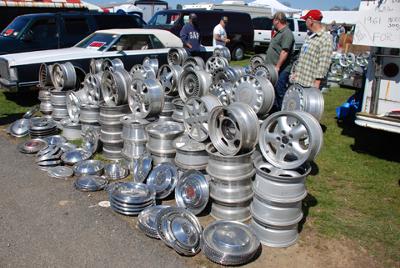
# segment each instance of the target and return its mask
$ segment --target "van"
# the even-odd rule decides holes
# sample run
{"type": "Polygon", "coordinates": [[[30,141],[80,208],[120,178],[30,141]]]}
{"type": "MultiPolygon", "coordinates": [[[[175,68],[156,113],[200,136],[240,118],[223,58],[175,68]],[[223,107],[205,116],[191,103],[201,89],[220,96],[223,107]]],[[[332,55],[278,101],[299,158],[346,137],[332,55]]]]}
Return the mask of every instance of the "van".
{"type": "MultiPolygon", "coordinates": [[[[272,36],[272,29],[273,27],[272,18],[266,17],[258,17],[252,19],[254,30],[254,48],[256,53],[265,53],[271,40],[272,36]]],[[[307,29],[305,21],[300,19],[294,18],[288,18],[287,20],[289,28],[293,32],[295,40],[294,49],[295,51],[299,51],[305,41],[307,34],[307,29]]]]}
{"type": "Polygon", "coordinates": [[[142,28],[145,23],[140,17],[133,15],[107,14],[95,13],[75,13],[68,12],[64,13],[44,13],[30,14],[19,16],[12,21],[0,34],[0,55],[4,54],[43,50],[70,47],[74,45],[88,35],[97,30],[116,28],[142,28]]]}
{"type": "Polygon", "coordinates": [[[239,60],[243,59],[245,51],[253,51],[253,45],[254,31],[251,20],[250,15],[246,13],[230,11],[214,10],[184,9],[186,10],[166,10],[158,12],[151,18],[146,27],[151,28],[156,28],[168,30],[178,36],[183,26],[189,19],[189,14],[194,13],[197,15],[197,26],[200,33],[201,44],[204,46],[213,46],[213,28],[219,23],[222,16],[228,16],[229,22],[226,27],[228,38],[232,41],[226,45],[230,49],[233,60],[239,60]]]}

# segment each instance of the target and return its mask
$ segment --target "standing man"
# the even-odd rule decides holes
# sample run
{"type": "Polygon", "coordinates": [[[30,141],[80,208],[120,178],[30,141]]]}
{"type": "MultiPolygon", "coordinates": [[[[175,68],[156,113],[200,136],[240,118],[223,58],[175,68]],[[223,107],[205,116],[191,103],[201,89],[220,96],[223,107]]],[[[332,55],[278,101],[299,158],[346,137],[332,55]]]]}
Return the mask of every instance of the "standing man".
{"type": "Polygon", "coordinates": [[[274,110],[281,110],[282,101],[287,89],[287,85],[291,68],[291,58],[293,50],[294,42],[295,42],[293,33],[292,32],[287,25],[287,20],[286,15],[282,12],[277,12],[273,17],[273,25],[275,30],[275,34],[270,43],[268,49],[266,53],[266,63],[274,65],[276,70],[278,74],[278,80],[275,86],[275,97],[274,110]]]}
{"type": "Polygon", "coordinates": [[[306,26],[312,33],[306,40],[302,47],[294,75],[294,82],[299,84],[304,87],[311,87],[320,88],[321,82],[325,77],[331,64],[332,44],[332,37],[329,32],[325,31],[321,23],[323,17],[321,12],[318,10],[310,10],[305,16],[300,17],[306,21],[306,26]]]}
{"type": "Polygon", "coordinates": [[[330,29],[329,29],[333,39],[333,50],[335,51],[337,50],[338,38],[339,40],[338,35],[338,28],[339,30],[338,24],[337,26],[335,19],[331,24],[330,29]]]}
{"type": "Polygon", "coordinates": [[[230,41],[227,37],[227,35],[225,29],[226,26],[228,22],[228,18],[227,16],[223,16],[218,24],[214,27],[213,34],[213,45],[214,47],[219,46],[226,46],[226,43],[229,43],[230,41]]]}
{"type": "Polygon", "coordinates": [[[197,19],[197,15],[193,13],[192,12],[189,16],[189,21],[182,28],[180,32],[180,37],[183,43],[184,47],[188,49],[191,55],[194,56],[200,51],[200,36],[199,32],[196,27],[197,19]]]}

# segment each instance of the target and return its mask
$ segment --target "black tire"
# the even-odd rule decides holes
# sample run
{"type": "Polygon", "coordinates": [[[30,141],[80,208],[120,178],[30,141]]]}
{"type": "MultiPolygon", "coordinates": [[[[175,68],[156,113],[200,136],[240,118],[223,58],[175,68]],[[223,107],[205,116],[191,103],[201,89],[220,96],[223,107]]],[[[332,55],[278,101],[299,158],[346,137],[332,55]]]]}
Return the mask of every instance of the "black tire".
{"type": "Polygon", "coordinates": [[[244,46],[240,44],[239,44],[237,45],[233,48],[233,49],[231,53],[232,55],[232,59],[236,61],[241,60],[244,58],[244,46]]]}

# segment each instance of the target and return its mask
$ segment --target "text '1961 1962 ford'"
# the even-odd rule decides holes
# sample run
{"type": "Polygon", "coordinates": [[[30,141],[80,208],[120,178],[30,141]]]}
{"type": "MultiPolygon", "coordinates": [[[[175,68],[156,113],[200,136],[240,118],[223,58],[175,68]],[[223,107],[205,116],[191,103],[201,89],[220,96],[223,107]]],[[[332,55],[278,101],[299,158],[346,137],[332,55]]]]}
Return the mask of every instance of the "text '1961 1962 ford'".
{"type": "MultiPolygon", "coordinates": [[[[145,57],[157,58],[160,64],[167,64],[167,55],[170,48],[183,46],[182,41],[175,35],[165,30],[147,29],[111,29],[98,31],[90,35],[71,48],[47,50],[23,53],[8,54],[0,57],[0,87],[10,89],[16,89],[38,85],[38,75],[40,66],[43,62],[48,65],[56,63],[71,62],[76,68],[84,73],[89,72],[90,60],[104,58],[113,59],[117,58],[121,59],[124,64],[125,68],[129,70],[133,65],[142,63],[145,57]]],[[[213,47],[202,47],[200,55],[203,59],[207,59],[212,53],[213,47]]]]}

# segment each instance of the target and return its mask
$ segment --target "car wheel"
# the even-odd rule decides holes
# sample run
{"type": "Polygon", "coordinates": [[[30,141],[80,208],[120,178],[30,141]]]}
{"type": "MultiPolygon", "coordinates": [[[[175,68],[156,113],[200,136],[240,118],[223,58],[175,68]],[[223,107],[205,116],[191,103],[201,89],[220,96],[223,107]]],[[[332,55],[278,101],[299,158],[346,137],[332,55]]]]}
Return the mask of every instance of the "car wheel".
{"type": "Polygon", "coordinates": [[[241,45],[237,45],[232,51],[232,56],[233,60],[242,60],[244,57],[244,47],[241,45]]]}

